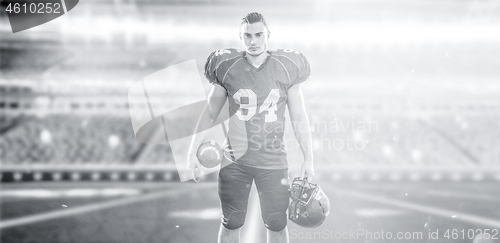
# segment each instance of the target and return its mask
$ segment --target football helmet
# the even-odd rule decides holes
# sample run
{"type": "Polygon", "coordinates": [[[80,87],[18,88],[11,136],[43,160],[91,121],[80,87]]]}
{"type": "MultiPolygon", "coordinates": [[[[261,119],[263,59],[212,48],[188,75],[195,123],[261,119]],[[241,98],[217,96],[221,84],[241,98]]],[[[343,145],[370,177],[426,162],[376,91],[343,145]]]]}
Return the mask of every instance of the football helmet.
{"type": "Polygon", "coordinates": [[[300,226],[307,228],[315,228],[321,225],[330,211],[330,200],[317,184],[310,183],[305,179],[295,178],[291,185],[290,196],[292,200],[288,209],[289,219],[300,226]]]}

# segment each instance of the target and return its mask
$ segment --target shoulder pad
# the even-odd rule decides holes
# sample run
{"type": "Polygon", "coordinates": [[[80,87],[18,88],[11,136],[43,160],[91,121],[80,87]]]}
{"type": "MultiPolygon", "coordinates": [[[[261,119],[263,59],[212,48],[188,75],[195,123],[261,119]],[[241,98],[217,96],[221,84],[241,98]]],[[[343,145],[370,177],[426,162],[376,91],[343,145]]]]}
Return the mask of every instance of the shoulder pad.
{"type": "Polygon", "coordinates": [[[232,48],[228,48],[226,49],[221,49],[213,52],[213,56],[212,54],[211,57],[212,59],[216,59],[216,63],[219,64],[224,61],[230,59],[234,57],[240,56],[242,55],[242,51],[232,48]]]}
{"type": "Polygon", "coordinates": [[[242,56],[243,52],[239,50],[233,48],[229,48],[225,49],[222,49],[212,52],[208,58],[205,64],[205,75],[211,83],[218,83],[217,80],[217,70],[222,63],[226,61],[236,60],[238,56],[242,56]]]}
{"type": "Polygon", "coordinates": [[[289,62],[293,63],[294,68],[301,69],[308,68],[309,64],[308,64],[307,60],[302,53],[289,49],[279,49],[277,50],[272,52],[274,56],[278,57],[281,60],[285,60],[285,62],[289,62]]]}
{"type": "Polygon", "coordinates": [[[291,86],[302,82],[306,80],[310,75],[310,67],[308,62],[304,55],[300,52],[288,49],[279,49],[272,52],[273,56],[280,60],[293,75],[291,75],[291,86]]]}
{"type": "Polygon", "coordinates": [[[273,54],[278,55],[285,56],[289,58],[293,61],[298,61],[302,58],[302,54],[300,52],[289,49],[279,49],[273,52],[275,53],[273,54]]]}

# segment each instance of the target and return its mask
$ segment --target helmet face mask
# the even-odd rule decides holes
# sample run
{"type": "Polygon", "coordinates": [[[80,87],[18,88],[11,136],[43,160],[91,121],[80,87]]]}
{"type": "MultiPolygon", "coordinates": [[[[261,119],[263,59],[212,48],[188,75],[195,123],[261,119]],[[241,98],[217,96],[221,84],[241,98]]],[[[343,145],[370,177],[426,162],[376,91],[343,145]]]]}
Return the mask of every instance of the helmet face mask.
{"type": "Polygon", "coordinates": [[[311,199],[313,199],[316,195],[318,193],[319,187],[315,184],[310,183],[305,180],[301,180],[300,178],[295,178],[291,186],[291,196],[292,200],[297,201],[301,204],[304,205],[308,205],[311,203],[311,199]]]}
{"type": "Polygon", "coordinates": [[[303,227],[310,228],[315,228],[321,225],[324,221],[329,213],[330,207],[330,203],[328,198],[317,184],[313,184],[299,178],[295,178],[291,186],[291,197],[292,201],[289,206],[288,211],[290,220],[303,227]]]}

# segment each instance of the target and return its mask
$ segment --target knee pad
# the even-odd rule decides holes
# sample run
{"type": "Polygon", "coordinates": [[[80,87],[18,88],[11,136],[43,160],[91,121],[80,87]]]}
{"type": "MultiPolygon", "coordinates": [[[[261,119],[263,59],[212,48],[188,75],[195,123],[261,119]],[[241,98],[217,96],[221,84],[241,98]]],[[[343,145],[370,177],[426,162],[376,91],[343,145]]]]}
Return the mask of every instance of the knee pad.
{"type": "Polygon", "coordinates": [[[228,229],[231,230],[237,229],[243,226],[245,222],[245,213],[243,212],[240,212],[236,213],[232,213],[226,217],[227,216],[223,216],[222,221],[223,226],[228,229]]]}
{"type": "Polygon", "coordinates": [[[270,230],[273,231],[278,232],[284,229],[287,225],[287,220],[286,213],[281,213],[278,215],[268,215],[268,216],[264,218],[265,227],[270,230]]]}

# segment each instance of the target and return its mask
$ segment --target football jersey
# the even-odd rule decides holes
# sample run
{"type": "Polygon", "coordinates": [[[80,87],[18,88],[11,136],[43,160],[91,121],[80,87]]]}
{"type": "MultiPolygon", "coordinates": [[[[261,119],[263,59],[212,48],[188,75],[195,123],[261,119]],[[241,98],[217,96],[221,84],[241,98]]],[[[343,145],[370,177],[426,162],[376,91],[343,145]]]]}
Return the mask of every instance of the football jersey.
{"type": "Polygon", "coordinates": [[[211,53],[205,65],[205,75],[210,82],[226,89],[228,97],[230,114],[227,144],[226,148],[231,151],[234,162],[258,168],[273,169],[281,169],[288,168],[287,157],[283,140],[285,129],[285,111],[287,100],[287,90],[291,87],[304,81],[309,77],[310,73],[309,63],[301,53],[290,50],[284,50],[268,51],[267,60],[256,69],[246,58],[246,52],[234,49],[223,49],[211,53]]]}

